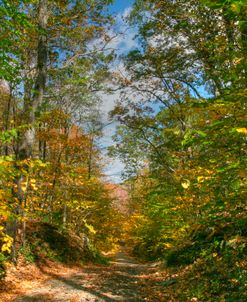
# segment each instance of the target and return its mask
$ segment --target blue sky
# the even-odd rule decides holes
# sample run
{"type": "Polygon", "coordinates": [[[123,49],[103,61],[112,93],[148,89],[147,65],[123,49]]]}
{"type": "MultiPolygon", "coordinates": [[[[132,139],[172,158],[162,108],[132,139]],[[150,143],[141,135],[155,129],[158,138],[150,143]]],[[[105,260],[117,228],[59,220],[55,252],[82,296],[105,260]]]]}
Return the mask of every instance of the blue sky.
{"type": "Polygon", "coordinates": [[[110,7],[110,11],[114,13],[118,13],[125,10],[126,8],[131,6],[133,4],[134,0],[115,0],[113,4],[110,7]]]}

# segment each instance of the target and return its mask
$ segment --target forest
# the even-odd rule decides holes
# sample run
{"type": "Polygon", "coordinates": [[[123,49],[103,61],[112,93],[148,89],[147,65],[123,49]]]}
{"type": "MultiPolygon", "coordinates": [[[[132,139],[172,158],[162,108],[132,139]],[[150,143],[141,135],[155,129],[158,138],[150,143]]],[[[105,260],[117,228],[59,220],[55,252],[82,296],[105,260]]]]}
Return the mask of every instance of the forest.
{"type": "Polygon", "coordinates": [[[246,302],[247,271],[246,204],[247,190],[246,164],[247,120],[246,110],[247,90],[247,4],[245,0],[136,0],[130,1],[92,0],[0,0],[0,301],[167,301],[246,302]],[[27,297],[19,300],[13,295],[14,277],[7,275],[17,267],[45,267],[50,260],[53,265],[65,265],[67,269],[89,262],[88,271],[102,267],[102,274],[114,276],[110,279],[113,289],[123,286],[122,281],[129,287],[119,295],[107,296],[102,287],[87,293],[96,296],[79,298],[27,297]],[[122,164],[121,181],[117,181],[107,175],[106,170],[112,160],[122,164]],[[126,265],[120,279],[112,260],[122,253],[126,265]],[[128,44],[126,37],[129,29],[133,31],[134,45],[121,52],[114,41],[119,40],[119,45],[128,44]],[[119,3],[128,9],[117,18],[112,9],[118,7],[119,3]],[[107,127],[112,131],[111,144],[103,143],[107,127]],[[120,16],[126,27],[117,26],[120,16]],[[134,261],[135,273],[127,261],[134,261]],[[114,99],[114,105],[109,105],[110,99],[114,99]],[[103,107],[111,108],[105,113],[103,107]],[[134,273],[137,281],[132,280],[134,273]]]}

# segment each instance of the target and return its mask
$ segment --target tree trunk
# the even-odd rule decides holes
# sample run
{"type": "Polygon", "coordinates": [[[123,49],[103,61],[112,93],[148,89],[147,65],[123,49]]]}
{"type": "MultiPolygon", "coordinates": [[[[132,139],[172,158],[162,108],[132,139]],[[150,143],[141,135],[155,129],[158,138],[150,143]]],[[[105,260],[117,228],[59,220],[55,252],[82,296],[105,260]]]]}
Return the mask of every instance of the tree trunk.
{"type": "MultiPolygon", "coordinates": [[[[36,76],[33,95],[30,94],[30,87],[24,87],[28,90],[25,93],[25,99],[22,117],[23,119],[23,123],[27,128],[21,136],[17,150],[17,160],[23,160],[30,159],[32,156],[33,148],[35,140],[35,126],[34,128],[35,117],[38,107],[42,103],[46,86],[47,70],[48,44],[47,46],[47,31],[48,9],[48,0],[40,0],[39,2],[37,14],[38,24],[38,32],[39,30],[38,42],[36,52],[37,59],[36,76]],[[29,99],[27,96],[31,96],[29,99]]],[[[25,218],[25,209],[26,207],[24,199],[27,198],[22,189],[23,177],[22,175],[17,178],[15,182],[17,186],[17,190],[13,193],[18,198],[19,203],[16,207],[15,211],[17,215],[21,215],[25,218]]],[[[11,231],[11,235],[15,240],[17,232],[18,226],[17,220],[15,219],[17,221],[11,222],[12,226],[10,226],[11,231]]],[[[16,248],[14,243],[13,248],[13,259],[15,262],[15,252],[16,248]]],[[[23,226],[23,238],[25,238],[25,223],[23,226]]],[[[28,169],[28,166],[25,168],[28,169]]]]}
{"type": "Polygon", "coordinates": [[[93,148],[94,140],[93,135],[90,139],[89,153],[88,164],[88,180],[90,180],[92,176],[92,172],[93,156],[93,148]]]}
{"type": "MultiPolygon", "coordinates": [[[[12,100],[11,89],[9,84],[7,81],[3,80],[0,79],[0,100],[1,104],[3,107],[3,117],[2,115],[3,122],[3,126],[2,130],[4,131],[8,131],[9,129],[9,121],[11,105],[11,98],[12,100]]],[[[8,155],[8,146],[6,145],[1,148],[1,155],[8,155]]]]}
{"type": "Polygon", "coordinates": [[[43,101],[46,84],[47,72],[48,49],[47,36],[47,31],[48,9],[48,0],[40,0],[38,8],[38,25],[39,35],[37,49],[37,74],[34,87],[34,91],[33,95],[30,100],[26,100],[24,104],[24,110],[23,114],[25,122],[30,125],[29,129],[25,131],[21,144],[19,148],[19,160],[31,158],[35,137],[35,130],[33,124],[35,121],[35,115],[37,111],[38,107],[43,101]]]}
{"type": "Polygon", "coordinates": [[[67,206],[65,203],[63,211],[63,226],[66,227],[67,223],[67,206]]]}

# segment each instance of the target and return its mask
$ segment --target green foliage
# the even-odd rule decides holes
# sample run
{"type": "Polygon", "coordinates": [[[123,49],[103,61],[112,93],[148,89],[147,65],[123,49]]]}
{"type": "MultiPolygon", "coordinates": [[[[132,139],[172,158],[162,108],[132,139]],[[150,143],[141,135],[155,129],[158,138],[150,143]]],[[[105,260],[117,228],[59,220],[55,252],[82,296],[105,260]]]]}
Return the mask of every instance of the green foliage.
{"type": "Polygon", "coordinates": [[[131,102],[126,94],[127,102],[117,106],[114,113],[122,125],[115,139],[117,144],[113,152],[126,162],[129,170],[135,167],[132,158],[145,164],[127,180],[132,198],[133,213],[128,226],[129,235],[128,240],[137,255],[143,256],[148,259],[163,259],[168,266],[187,270],[184,283],[174,290],[177,301],[210,301],[244,301],[243,295],[245,274],[243,268],[246,263],[246,218],[244,214],[246,207],[246,141],[247,127],[245,114],[246,108],[246,31],[246,4],[242,1],[167,1],[155,0],[151,1],[136,1],[135,8],[131,16],[131,22],[135,22],[139,27],[140,49],[132,51],[125,59],[125,66],[129,73],[129,82],[125,85],[140,95],[141,100],[131,102]],[[144,152],[138,154],[138,148],[144,152]]]}
{"type": "Polygon", "coordinates": [[[28,223],[25,244],[19,249],[19,253],[23,255],[27,262],[38,262],[48,259],[66,263],[78,262],[86,262],[90,261],[105,264],[107,264],[107,260],[103,257],[97,248],[91,243],[85,244],[83,237],[80,237],[71,231],[65,230],[66,229],[60,230],[59,228],[47,223],[37,223],[28,223]]]}
{"type": "Polygon", "coordinates": [[[6,270],[5,269],[5,263],[7,262],[8,258],[7,256],[0,252],[0,280],[5,277],[6,270]]]}
{"type": "Polygon", "coordinates": [[[33,252],[34,248],[31,244],[28,243],[26,244],[19,249],[19,253],[24,256],[24,257],[28,264],[29,263],[34,263],[36,259],[37,260],[33,252]]]}
{"type": "MultiPolygon", "coordinates": [[[[116,145],[110,149],[111,156],[118,156],[127,167],[124,174],[131,198],[131,211],[125,224],[126,240],[133,248],[135,254],[149,260],[163,259],[169,267],[179,267],[185,275],[183,284],[172,284],[177,301],[244,301],[243,294],[246,276],[246,216],[246,141],[247,127],[245,114],[246,104],[246,7],[245,1],[177,0],[136,0],[129,20],[139,27],[140,48],[130,52],[124,60],[128,78],[118,74],[119,85],[123,88],[121,99],[112,114],[121,124],[114,138],[116,145]]],[[[86,1],[49,1],[48,32],[36,27],[37,3],[26,1],[0,1],[0,78],[8,80],[12,89],[1,98],[0,147],[0,224],[0,277],[4,269],[6,258],[17,238],[17,225],[27,224],[26,242],[19,250],[30,263],[46,257],[64,262],[89,260],[106,263],[99,251],[113,248],[121,232],[121,216],[113,209],[111,195],[102,180],[102,167],[100,150],[95,142],[103,130],[97,108],[99,100],[95,91],[103,90],[105,81],[109,76],[109,65],[115,54],[103,51],[110,39],[105,26],[112,24],[112,18],[105,13],[105,7],[113,1],[96,0],[92,5],[86,1]],[[101,51],[87,51],[98,37],[105,43],[101,51]],[[7,224],[15,228],[11,238],[2,226],[7,224]],[[42,90],[38,88],[41,74],[44,80],[42,90]],[[41,42],[45,50],[42,57],[39,47],[41,42]],[[88,124],[83,130],[78,124],[88,124]]]]}
{"type": "Polygon", "coordinates": [[[12,130],[5,131],[1,133],[0,134],[0,140],[1,140],[3,144],[8,143],[10,143],[12,140],[17,138],[18,136],[17,130],[15,129],[10,129],[12,130]]]}
{"type": "Polygon", "coordinates": [[[32,28],[32,25],[26,14],[19,10],[19,5],[24,4],[28,1],[6,1],[2,0],[4,1],[0,1],[0,25],[1,29],[0,38],[0,78],[15,82],[17,79],[17,75],[19,75],[20,65],[18,60],[21,55],[21,47],[25,45],[25,39],[23,39],[25,35],[25,30],[32,28]],[[18,43],[19,47],[15,47],[18,43]]]}

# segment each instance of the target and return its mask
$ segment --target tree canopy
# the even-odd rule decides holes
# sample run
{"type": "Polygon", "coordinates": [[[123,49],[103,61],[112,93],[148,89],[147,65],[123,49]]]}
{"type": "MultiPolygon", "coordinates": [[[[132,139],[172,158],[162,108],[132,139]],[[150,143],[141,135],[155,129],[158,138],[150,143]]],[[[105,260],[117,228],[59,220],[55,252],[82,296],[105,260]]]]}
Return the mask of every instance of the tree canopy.
{"type": "Polygon", "coordinates": [[[247,128],[246,121],[247,73],[246,48],[247,38],[246,1],[180,0],[135,0],[125,22],[137,29],[138,47],[121,57],[110,47],[114,17],[107,9],[113,1],[94,0],[96,1],[2,0],[0,4],[0,257],[0,270],[8,257],[17,262],[19,250],[27,245],[26,229],[29,222],[48,223],[66,231],[71,231],[87,240],[100,250],[114,250],[122,237],[136,256],[149,260],[161,259],[168,266],[188,267],[187,280],[176,294],[177,301],[190,301],[193,296],[200,301],[246,301],[243,294],[246,284],[246,142],[247,128]],[[124,165],[122,189],[127,190],[129,201],[122,211],[111,191],[112,186],[103,179],[105,161],[97,140],[104,135],[100,108],[102,93],[114,94],[114,90],[121,91],[109,118],[118,125],[108,155],[121,160],[124,165]],[[114,69],[116,57],[124,72],[118,72],[114,69]]]}

